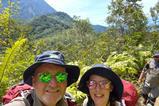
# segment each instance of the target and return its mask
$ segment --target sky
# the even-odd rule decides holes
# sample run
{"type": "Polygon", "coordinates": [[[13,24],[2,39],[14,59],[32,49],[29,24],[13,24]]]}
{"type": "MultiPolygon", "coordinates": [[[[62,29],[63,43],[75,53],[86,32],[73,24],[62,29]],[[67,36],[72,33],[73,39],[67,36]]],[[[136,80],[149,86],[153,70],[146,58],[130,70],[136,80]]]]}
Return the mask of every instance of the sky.
{"type": "MultiPolygon", "coordinates": [[[[94,25],[100,25],[107,26],[105,20],[107,16],[108,12],[107,10],[107,6],[110,5],[111,0],[44,0],[57,11],[65,12],[66,13],[72,17],[75,16],[80,16],[81,19],[89,19],[90,23],[94,25]]],[[[150,7],[156,6],[155,5],[159,0],[142,0],[142,2],[140,2],[143,6],[143,10],[146,15],[146,16],[150,16],[149,11],[150,7]]]]}

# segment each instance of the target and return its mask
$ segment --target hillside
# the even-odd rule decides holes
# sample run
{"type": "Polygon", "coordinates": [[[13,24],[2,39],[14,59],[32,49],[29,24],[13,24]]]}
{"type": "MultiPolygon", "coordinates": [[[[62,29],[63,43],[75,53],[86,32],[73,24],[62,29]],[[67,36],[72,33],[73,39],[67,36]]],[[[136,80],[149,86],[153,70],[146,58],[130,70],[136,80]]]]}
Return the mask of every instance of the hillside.
{"type": "MultiPolygon", "coordinates": [[[[17,8],[18,10],[18,14],[14,15],[15,18],[26,19],[30,19],[36,16],[39,16],[44,15],[49,13],[53,13],[57,11],[48,4],[46,4],[48,3],[44,1],[46,0],[12,0],[12,2],[14,2],[17,6],[16,10],[17,8]]],[[[2,0],[3,7],[7,7],[8,5],[8,1],[6,0],[2,0]]]]}
{"type": "Polygon", "coordinates": [[[46,35],[52,34],[66,29],[70,28],[73,22],[73,20],[70,16],[65,13],[61,12],[56,12],[56,13],[45,15],[43,15],[39,17],[37,17],[32,20],[27,24],[30,26],[32,26],[32,31],[31,29],[30,35],[34,35],[35,38],[40,38],[46,35]]]}
{"type": "Polygon", "coordinates": [[[98,33],[103,32],[104,32],[108,29],[106,27],[99,25],[92,25],[93,30],[98,33]]]}

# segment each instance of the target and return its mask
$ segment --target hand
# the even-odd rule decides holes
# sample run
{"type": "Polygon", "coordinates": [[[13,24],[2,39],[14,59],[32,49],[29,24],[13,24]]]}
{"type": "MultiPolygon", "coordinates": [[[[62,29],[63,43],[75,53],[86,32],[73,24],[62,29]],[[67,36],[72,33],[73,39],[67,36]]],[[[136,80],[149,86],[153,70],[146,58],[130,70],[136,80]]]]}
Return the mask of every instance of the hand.
{"type": "Polygon", "coordinates": [[[142,80],[140,78],[137,82],[138,84],[142,83],[142,80]]]}
{"type": "Polygon", "coordinates": [[[156,99],[154,106],[159,106],[159,95],[156,99]]]}

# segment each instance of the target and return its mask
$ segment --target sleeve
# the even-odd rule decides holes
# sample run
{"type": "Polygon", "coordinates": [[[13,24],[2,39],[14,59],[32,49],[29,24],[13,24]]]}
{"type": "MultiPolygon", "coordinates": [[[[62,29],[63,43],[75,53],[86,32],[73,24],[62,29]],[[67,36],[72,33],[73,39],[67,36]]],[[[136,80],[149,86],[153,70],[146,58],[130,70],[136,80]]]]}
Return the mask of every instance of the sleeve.
{"type": "Polygon", "coordinates": [[[10,103],[3,105],[4,106],[26,106],[24,100],[21,98],[17,98],[13,99],[10,103]]]}
{"type": "Polygon", "coordinates": [[[120,101],[115,101],[115,106],[126,106],[124,101],[118,102],[120,101]]]}

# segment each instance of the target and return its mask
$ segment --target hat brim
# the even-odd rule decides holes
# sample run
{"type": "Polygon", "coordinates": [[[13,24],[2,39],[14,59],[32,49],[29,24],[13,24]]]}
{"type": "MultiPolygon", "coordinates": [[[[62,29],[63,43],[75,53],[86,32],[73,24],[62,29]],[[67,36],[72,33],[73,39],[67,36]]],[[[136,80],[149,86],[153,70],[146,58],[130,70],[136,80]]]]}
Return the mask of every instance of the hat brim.
{"type": "Polygon", "coordinates": [[[110,80],[113,86],[113,91],[111,93],[111,97],[112,95],[115,100],[120,100],[122,96],[123,90],[123,85],[120,78],[115,74],[112,70],[101,67],[95,67],[90,69],[82,76],[82,77],[78,85],[78,89],[84,93],[89,94],[89,91],[86,83],[89,79],[90,76],[94,74],[97,75],[101,76],[110,80]]]}
{"type": "Polygon", "coordinates": [[[154,54],[153,57],[159,57],[159,53],[158,52],[154,54]]]}
{"type": "Polygon", "coordinates": [[[78,66],[72,65],[67,65],[59,64],[56,62],[38,62],[33,64],[25,70],[23,76],[24,83],[28,84],[32,86],[32,76],[33,76],[36,69],[37,68],[41,65],[47,63],[48,63],[60,66],[65,68],[65,70],[68,74],[67,82],[67,86],[69,86],[73,83],[77,81],[80,73],[80,70],[78,66]]]}
{"type": "Polygon", "coordinates": [[[154,55],[153,58],[159,58],[159,55],[154,55]]]}

